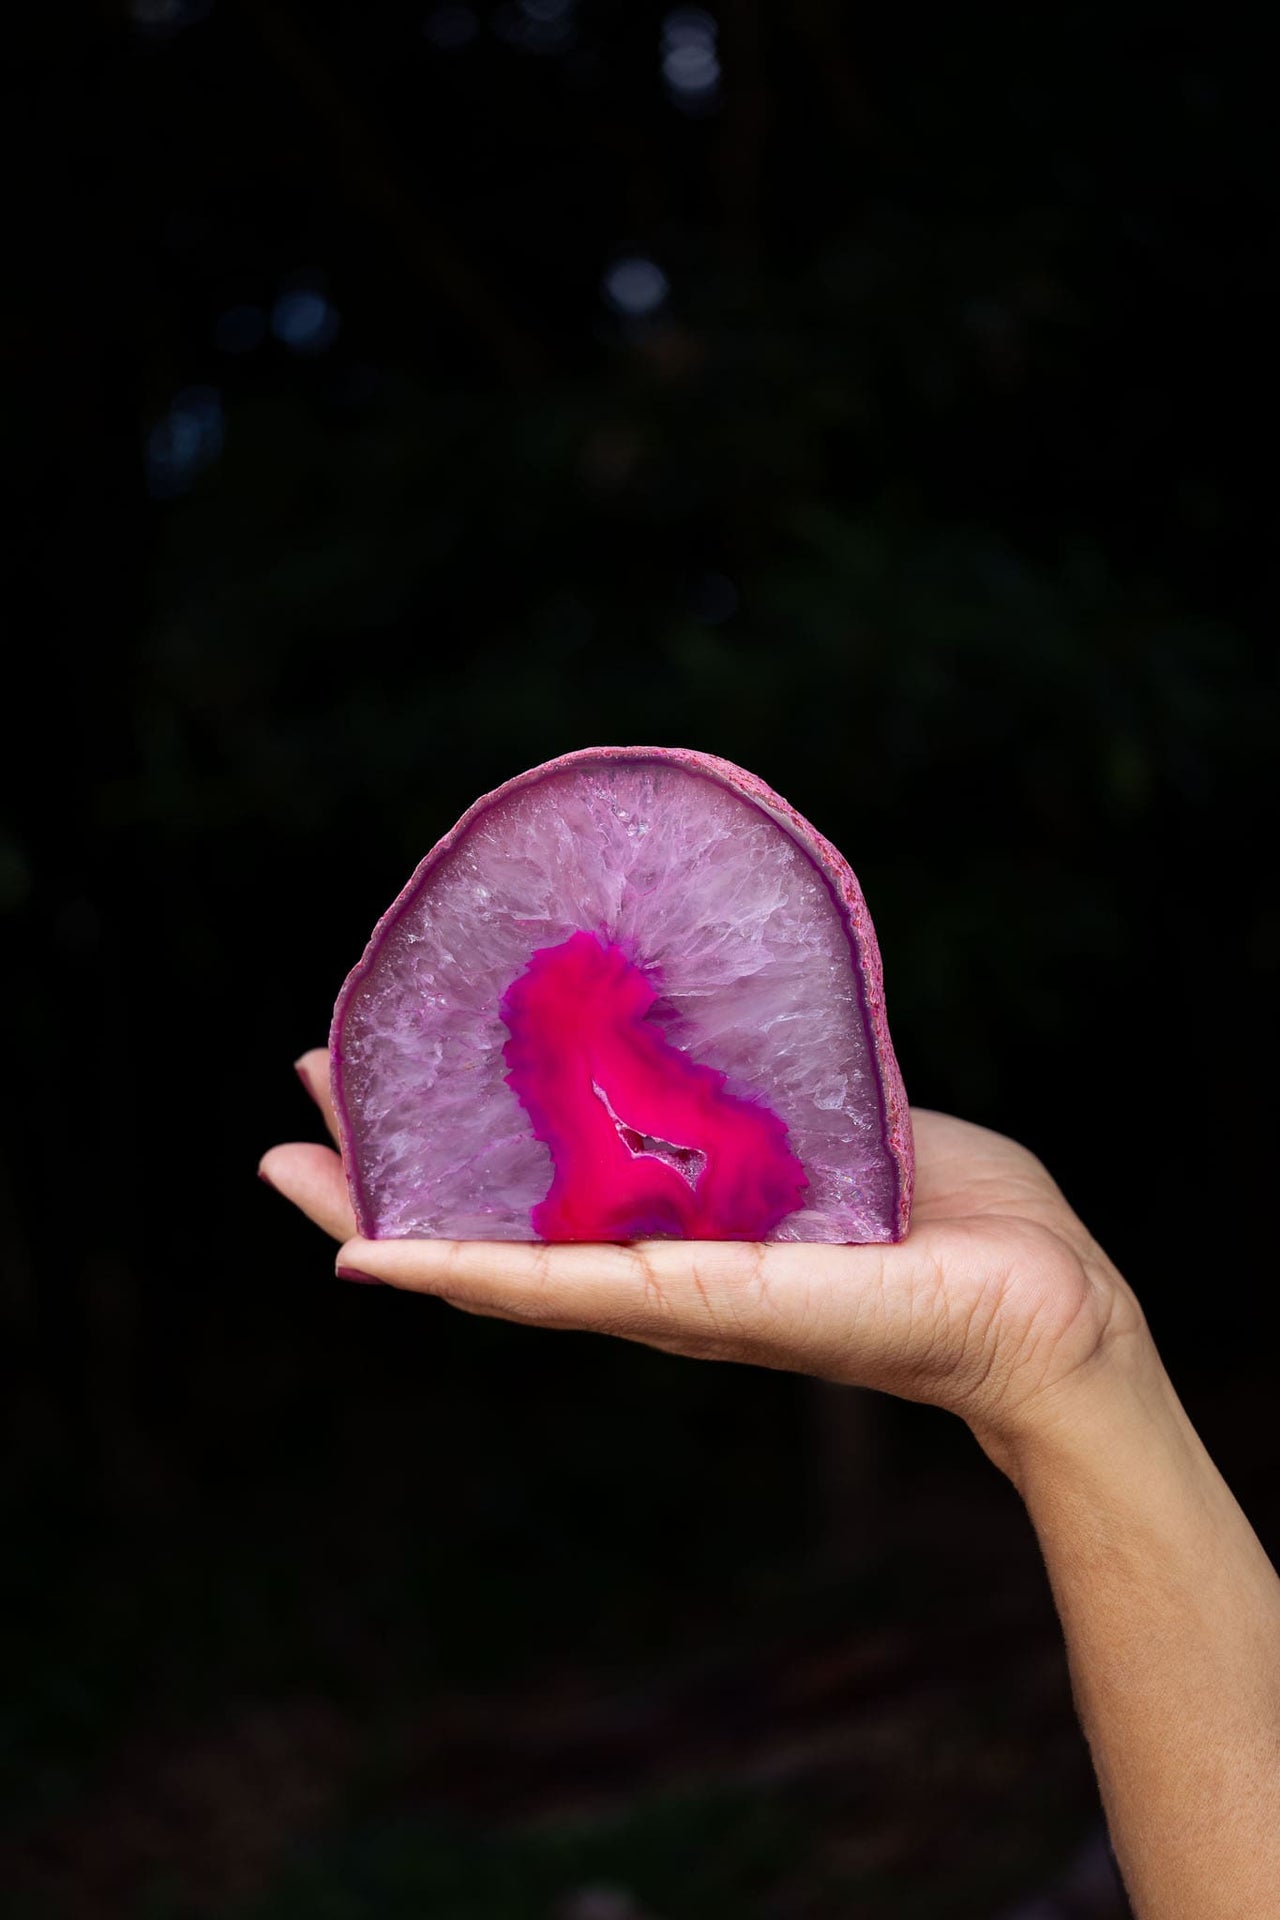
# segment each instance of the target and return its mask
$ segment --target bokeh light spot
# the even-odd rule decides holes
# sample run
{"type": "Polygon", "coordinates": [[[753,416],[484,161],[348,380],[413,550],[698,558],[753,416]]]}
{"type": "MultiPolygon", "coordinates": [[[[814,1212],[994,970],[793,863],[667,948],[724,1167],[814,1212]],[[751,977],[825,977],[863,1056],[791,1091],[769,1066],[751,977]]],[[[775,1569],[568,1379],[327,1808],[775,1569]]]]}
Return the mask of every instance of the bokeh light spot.
{"type": "Polygon", "coordinates": [[[517,0],[517,4],[507,4],[498,8],[493,21],[494,30],[502,39],[526,51],[541,53],[556,52],[570,47],[576,39],[574,20],[574,0],[517,0]]]}
{"type": "Polygon", "coordinates": [[[714,105],[717,99],[721,72],[718,50],[718,25],[712,15],[702,9],[681,8],[669,13],[663,21],[661,39],[663,76],[669,95],[676,104],[690,111],[702,111],[714,105]]]}
{"type": "Polygon", "coordinates": [[[197,476],[218,457],[224,442],[224,416],[221,396],[215,388],[197,385],[178,392],[165,416],[153,426],[146,442],[145,460],[148,491],[156,498],[169,498],[186,490],[197,476]]]}
{"type": "Polygon", "coordinates": [[[168,37],[206,17],[212,9],[212,0],[129,0],[128,13],[139,33],[158,38],[168,37]]]}
{"type": "Polygon", "coordinates": [[[643,317],[655,312],[664,304],[670,291],[667,277],[656,263],[644,257],[634,256],[615,261],[605,273],[603,283],[604,297],[615,310],[630,317],[643,317]]]}
{"type": "Polygon", "coordinates": [[[296,288],[280,296],[273,305],[270,322],[272,334],[293,351],[312,353],[324,351],[336,339],[341,327],[340,317],[328,299],[317,288],[296,288]]]}

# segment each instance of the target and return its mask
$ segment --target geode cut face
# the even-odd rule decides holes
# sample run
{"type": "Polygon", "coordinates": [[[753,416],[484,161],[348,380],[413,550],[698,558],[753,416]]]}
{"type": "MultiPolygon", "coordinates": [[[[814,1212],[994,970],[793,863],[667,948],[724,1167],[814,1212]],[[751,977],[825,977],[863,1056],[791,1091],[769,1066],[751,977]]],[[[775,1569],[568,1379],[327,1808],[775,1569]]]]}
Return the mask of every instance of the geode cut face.
{"type": "Polygon", "coordinates": [[[911,1145],[908,1110],[885,1021],[878,949],[859,887],[844,859],[763,782],[724,761],[680,749],[591,748],[530,771],[478,802],[427,857],[378,927],[338,1001],[331,1040],[333,1084],[353,1202],[364,1235],[498,1240],[625,1240],[644,1236],[861,1243],[901,1238],[910,1217],[911,1145]]]}

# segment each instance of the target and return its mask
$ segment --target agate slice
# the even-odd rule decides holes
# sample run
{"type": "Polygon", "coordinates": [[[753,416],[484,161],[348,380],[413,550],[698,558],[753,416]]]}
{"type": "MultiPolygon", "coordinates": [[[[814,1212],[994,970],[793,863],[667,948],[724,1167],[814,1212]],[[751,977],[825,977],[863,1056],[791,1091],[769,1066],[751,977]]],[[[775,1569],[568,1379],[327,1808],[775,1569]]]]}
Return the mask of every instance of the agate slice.
{"type": "Polygon", "coordinates": [[[568,1241],[654,1237],[860,1243],[901,1239],[909,1223],[912,1157],[909,1111],[886,1025],[879,950],[859,885],[844,858],[764,782],[725,761],[689,750],[633,747],[585,749],[526,772],[477,802],[424,860],[380,923],[338,998],[331,1038],[332,1082],[348,1177],[360,1230],[365,1236],[568,1241]]]}

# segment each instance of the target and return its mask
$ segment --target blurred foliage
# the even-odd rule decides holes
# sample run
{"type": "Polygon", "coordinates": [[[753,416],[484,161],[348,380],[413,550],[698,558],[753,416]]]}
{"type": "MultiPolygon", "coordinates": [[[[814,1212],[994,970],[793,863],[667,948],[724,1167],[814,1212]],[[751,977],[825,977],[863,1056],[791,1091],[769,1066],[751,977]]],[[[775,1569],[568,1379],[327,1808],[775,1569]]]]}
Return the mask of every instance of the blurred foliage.
{"type": "Polygon", "coordinates": [[[596,1889],[596,1907],[623,1920],[649,1912],[697,1920],[733,1901],[744,1914],[762,1910],[758,1895],[803,1848],[802,1833],[767,1800],[745,1797],[721,1801],[674,1800],[648,1807],[640,1815],[620,1823],[559,1824],[550,1831],[496,1844],[488,1831],[469,1836],[454,1829],[424,1830],[419,1822],[352,1838],[296,1867],[267,1898],[246,1908],[244,1920],[357,1920],[375,1910],[382,1920],[416,1920],[424,1913],[448,1920],[542,1920],[558,1907],[572,1914],[575,1892],[580,1890],[579,1909],[591,1913],[591,1890],[596,1889]],[[643,1888],[644,1907],[633,1904],[629,1888],[643,1888]]]}

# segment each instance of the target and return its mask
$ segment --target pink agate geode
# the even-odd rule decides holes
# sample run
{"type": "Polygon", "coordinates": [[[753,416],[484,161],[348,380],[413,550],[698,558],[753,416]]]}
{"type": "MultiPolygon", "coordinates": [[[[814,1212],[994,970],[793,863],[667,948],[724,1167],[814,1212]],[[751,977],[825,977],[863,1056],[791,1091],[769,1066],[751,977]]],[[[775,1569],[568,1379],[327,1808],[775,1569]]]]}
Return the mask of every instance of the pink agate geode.
{"type": "Polygon", "coordinates": [[[378,927],[338,999],[331,1039],[333,1088],[353,1202],[363,1234],[501,1240],[620,1240],[641,1237],[863,1242],[901,1238],[909,1222],[912,1158],[909,1112],[885,1022],[879,953],[860,888],[842,856],[760,780],[720,759],[679,748],[592,748],[533,769],[477,802],[423,862],[378,927]]]}

